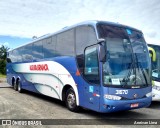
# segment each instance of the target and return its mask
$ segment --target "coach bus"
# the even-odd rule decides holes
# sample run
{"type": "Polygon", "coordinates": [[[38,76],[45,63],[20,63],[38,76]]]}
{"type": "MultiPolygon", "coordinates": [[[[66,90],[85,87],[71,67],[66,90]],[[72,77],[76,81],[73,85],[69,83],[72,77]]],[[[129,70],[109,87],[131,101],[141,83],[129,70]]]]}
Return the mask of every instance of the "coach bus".
{"type": "Polygon", "coordinates": [[[141,108],[149,106],[151,102],[152,98],[151,94],[152,90],[151,81],[151,63],[147,46],[142,32],[134,28],[116,23],[104,21],[86,21],[63,29],[57,32],[39,38],[27,44],[9,51],[7,61],[7,82],[20,92],[23,90],[27,90],[46,95],[60,100],[65,101],[67,108],[71,111],[78,111],[79,108],[86,108],[95,111],[104,113],[141,108]]]}
{"type": "Polygon", "coordinates": [[[149,48],[149,52],[151,57],[152,67],[152,78],[153,82],[152,86],[153,84],[152,93],[152,100],[155,101],[160,101],[160,46],[158,45],[152,44],[148,44],[149,48]]]}

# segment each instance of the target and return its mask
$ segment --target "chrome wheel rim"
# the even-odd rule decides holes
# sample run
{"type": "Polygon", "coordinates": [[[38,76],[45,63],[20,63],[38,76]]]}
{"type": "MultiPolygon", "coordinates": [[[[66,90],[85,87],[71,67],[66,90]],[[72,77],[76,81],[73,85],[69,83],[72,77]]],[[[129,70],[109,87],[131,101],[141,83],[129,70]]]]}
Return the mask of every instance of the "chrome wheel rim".
{"type": "Polygon", "coordinates": [[[20,91],[21,90],[20,85],[18,82],[18,91],[20,91]]]}
{"type": "Polygon", "coordinates": [[[69,93],[67,99],[68,104],[69,108],[73,108],[74,107],[76,103],[75,96],[73,93],[69,93]]]}

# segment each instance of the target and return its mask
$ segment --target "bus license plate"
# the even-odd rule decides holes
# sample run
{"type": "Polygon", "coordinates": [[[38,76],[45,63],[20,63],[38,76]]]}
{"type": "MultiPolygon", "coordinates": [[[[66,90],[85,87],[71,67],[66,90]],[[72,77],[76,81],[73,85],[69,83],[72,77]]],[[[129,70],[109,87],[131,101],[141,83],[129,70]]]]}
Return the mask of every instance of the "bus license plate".
{"type": "Polygon", "coordinates": [[[131,108],[134,108],[139,106],[139,104],[137,103],[133,104],[131,104],[131,108]]]}

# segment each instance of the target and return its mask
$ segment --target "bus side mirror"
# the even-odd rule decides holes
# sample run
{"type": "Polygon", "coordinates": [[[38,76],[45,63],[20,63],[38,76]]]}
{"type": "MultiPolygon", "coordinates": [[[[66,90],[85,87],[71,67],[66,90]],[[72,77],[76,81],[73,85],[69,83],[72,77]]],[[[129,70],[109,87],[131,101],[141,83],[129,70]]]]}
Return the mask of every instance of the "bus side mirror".
{"type": "Polygon", "coordinates": [[[148,47],[150,58],[151,56],[151,61],[155,62],[156,60],[156,52],[152,47],[148,47]]]}
{"type": "Polygon", "coordinates": [[[105,45],[104,47],[101,43],[99,49],[99,58],[100,62],[106,62],[106,54],[105,45]]]}

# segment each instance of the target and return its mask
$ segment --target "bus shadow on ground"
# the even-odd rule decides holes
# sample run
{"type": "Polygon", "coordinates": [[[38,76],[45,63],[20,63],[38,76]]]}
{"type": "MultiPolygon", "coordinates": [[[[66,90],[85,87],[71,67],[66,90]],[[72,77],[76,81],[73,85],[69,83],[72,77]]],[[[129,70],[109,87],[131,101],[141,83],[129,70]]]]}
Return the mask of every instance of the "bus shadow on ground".
{"type": "Polygon", "coordinates": [[[25,90],[24,89],[22,93],[27,95],[31,95],[31,96],[39,99],[42,100],[46,101],[50,103],[54,103],[58,106],[64,107],[65,109],[65,103],[57,99],[44,95],[33,92],[25,90]]]}
{"type": "MultiPolygon", "coordinates": [[[[65,119],[61,119],[65,122],[61,122],[60,124],[66,124],[70,123],[76,125],[80,125],[84,124],[91,125],[129,125],[134,124],[135,121],[139,119],[150,119],[150,118],[149,114],[145,112],[148,109],[158,109],[158,108],[160,104],[159,102],[153,102],[150,107],[146,108],[138,109],[133,110],[116,112],[108,113],[100,113],[90,110],[86,109],[82,109],[77,113],[73,113],[74,117],[81,117],[79,118],[75,118],[67,120],[65,119]]],[[[51,103],[51,104],[55,105],[60,109],[67,111],[69,111],[66,107],[64,102],[61,101],[57,99],[40,94],[39,94],[25,90],[23,90],[23,92],[25,95],[29,95],[39,100],[40,100],[51,103]]],[[[72,114],[71,112],[70,114],[72,114]]]]}
{"type": "Polygon", "coordinates": [[[147,108],[153,109],[160,110],[160,101],[152,101],[151,105],[147,108]]]}
{"type": "MultiPolygon", "coordinates": [[[[80,111],[76,114],[84,115],[84,114],[88,117],[96,119],[100,119],[100,122],[102,118],[102,121],[106,120],[107,122],[107,119],[113,119],[114,122],[114,119],[144,119],[149,116],[146,113],[142,112],[139,110],[138,109],[125,111],[116,112],[108,113],[101,113],[90,110],[83,108],[84,109],[80,109],[80,111]]],[[[67,112],[69,110],[66,107],[65,103],[57,99],[51,97],[36,93],[25,90],[23,90],[23,93],[27,95],[30,95],[41,100],[43,100],[56,105],[62,109],[66,109],[67,112]]],[[[149,109],[159,109],[160,103],[160,102],[153,102],[150,107],[146,108],[149,109]]],[[[112,125],[112,122],[111,123],[112,125]]]]}
{"type": "Polygon", "coordinates": [[[11,88],[12,86],[4,82],[1,82],[0,80],[0,88],[11,88]]]}
{"type": "Polygon", "coordinates": [[[98,119],[123,119],[121,118],[129,119],[144,118],[146,114],[144,113],[140,113],[136,111],[132,110],[124,111],[115,112],[109,113],[100,113],[88,110],[89,111],[84,111],[82,112],[88,115],[96,117],[98,119]]]}

